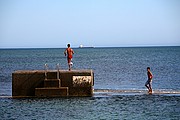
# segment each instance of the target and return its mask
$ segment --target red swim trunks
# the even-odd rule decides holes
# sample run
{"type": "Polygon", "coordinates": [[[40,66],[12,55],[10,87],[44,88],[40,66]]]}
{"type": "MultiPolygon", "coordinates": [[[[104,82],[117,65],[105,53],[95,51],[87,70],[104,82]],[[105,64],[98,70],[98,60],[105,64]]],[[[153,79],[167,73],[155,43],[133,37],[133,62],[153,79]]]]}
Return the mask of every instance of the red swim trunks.
{"type": "Polygon", "coordinates": [[[72,55],[68,55],[68,59],[72,59],[72,55]]]}

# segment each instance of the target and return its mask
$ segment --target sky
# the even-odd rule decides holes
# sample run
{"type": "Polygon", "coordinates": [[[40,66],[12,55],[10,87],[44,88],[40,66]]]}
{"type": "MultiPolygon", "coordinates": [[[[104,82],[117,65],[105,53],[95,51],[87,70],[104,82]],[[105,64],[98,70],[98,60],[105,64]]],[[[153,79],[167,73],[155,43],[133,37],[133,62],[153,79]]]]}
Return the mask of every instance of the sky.
{"type": "Polygon", "coordinates": [[[69,42],[72,47],[77,47],[81,44],[85,46],[104,47],[149,46],[180,46],[180,0],[0,0],[0,48],[64,48],[69,42]]]}

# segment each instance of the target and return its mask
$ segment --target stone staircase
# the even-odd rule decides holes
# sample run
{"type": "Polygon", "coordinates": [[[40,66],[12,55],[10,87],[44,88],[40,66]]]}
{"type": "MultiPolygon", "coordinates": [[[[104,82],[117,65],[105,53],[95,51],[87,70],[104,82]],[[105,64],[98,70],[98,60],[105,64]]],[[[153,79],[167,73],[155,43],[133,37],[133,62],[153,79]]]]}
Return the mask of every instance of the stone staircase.
{"type": "Polygon", "coordinates": [[[42,88],[35,88],[35,96],[40,97],[57,97],[68,96],[68,87],[61,87],[61,80],[59,78],[60,73],[59,72],[59,68],[57,71],[57,78],[53,79],[52,78],[48,78],[47,73],[48,75],[48,72],[46,68],[45,72],[44,87],[42,88]]]}
{"type": "Polygon", "coordinates": [[[42,88],[35,88],[35,96],[40,97],[55,97],[68,96],[68,87],[61,87],[60,83],[60,79],[47,79],[45,80],[44,81],[44,87],[42,88]]]}

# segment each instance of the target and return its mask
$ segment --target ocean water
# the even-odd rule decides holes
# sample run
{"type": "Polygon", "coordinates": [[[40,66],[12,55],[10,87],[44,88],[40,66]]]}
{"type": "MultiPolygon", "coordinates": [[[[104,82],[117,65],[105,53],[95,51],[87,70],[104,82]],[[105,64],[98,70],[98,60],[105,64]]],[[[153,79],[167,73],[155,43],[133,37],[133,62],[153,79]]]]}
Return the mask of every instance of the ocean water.
{"type": "Polygon", "coordinates": [[[63,53],[64,49],[9,49],[0,49],[0,119],[61,119],[65,120],[74,119],[138,119],[175,119],[180,120],[180,47],[127,47],[123,48],[119,48],[90,48],[84,49],[74,48],[75,53],[73,59],[73,69],[91,69],[94,71],[95,79],[95,83],[94,87],[95,91],[93,97],[83,97],[51,98],[38,99],[36,98],[13,99],[10,97],[12,94],[12,72],[19,70],[40,70],[44,69],[44,64],[47,63],[49,69],[55,69],[58,62],[61,69],[68,69],[66,58],[63,53]],[[146,89],[144,85],[147,79],[146,67],[150,66],[154,77],[153,80],[153,89],[155,93],[151,95],[147,95],[146,89]]]}

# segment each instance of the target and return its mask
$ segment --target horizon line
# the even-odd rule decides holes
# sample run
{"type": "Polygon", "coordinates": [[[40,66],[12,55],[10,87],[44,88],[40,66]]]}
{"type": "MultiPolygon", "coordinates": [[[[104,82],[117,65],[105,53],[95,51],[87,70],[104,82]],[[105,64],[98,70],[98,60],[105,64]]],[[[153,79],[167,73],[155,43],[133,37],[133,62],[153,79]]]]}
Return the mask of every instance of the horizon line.
{"type": "MultiPolygon", "coordinates": [[[[180,45],[138,45],[140,46],[136,45],[138,46],[92,46],[94,47],[90,49],[97,48],[128,48],[143,47],[180,47],[180,45]]],[[[1,49],[62,49],[67,47],[2,47],[4,48],[0,48],[1,49]]],[[[86,47],[82,48],[78,47],[80,46],[76,47],[72,46],[74,47],[70,47],[73,48],[85,49],[86,47]]],[[[88,45],[87,47],[88,48],[88,45]]]]}

